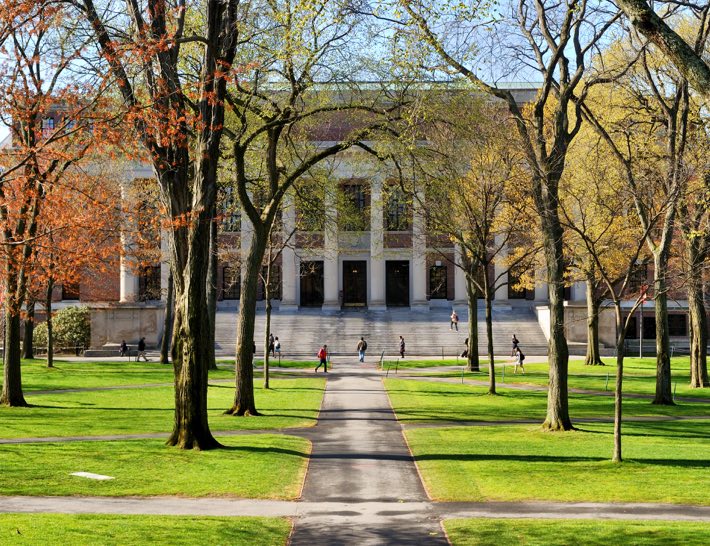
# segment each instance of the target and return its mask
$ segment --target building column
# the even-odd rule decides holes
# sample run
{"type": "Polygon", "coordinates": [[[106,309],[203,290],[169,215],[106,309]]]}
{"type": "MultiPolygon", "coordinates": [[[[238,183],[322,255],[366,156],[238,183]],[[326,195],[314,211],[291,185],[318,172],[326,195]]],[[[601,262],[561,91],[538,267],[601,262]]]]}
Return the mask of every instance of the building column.
{"type": "Polygon", "coordinates": [[[386,309],[385,297],[385,272],[384,249],[384,207],[382,191],[382,180],[375,177],[371,183],[371,189],[370,250],[370,300],[367,306],[373,310],[382,310],[386,309]]]}
{"type": "Polygon", "coordinates": [[[508,285],[509,275],[506,271],[509,267],[507,264],[503,263],[508,255],[508,251],[507,247],[500,247],[503,236],[501,235],[496,235],[496,247],[500,249],[494,263],[494,281],[499,285],[495,292],[494,299],[499,302],[508,301],[508,285]]]}
{"type": "Polygon", "coordinates": [[[280,309],[289,308],[296,308],[298,304],[297,293],[299,272],[296,254],[294,250],[295,241],[296,215],[295,199],[292,191],[288,191],[284,196],[282,204],[282,216],[283,232],[282,236],[285,241],[289,239],[282,251],[282,296],[280,309]]]}
{"type": "MultiPolygon", "coordinates": [[[[132,255],[134,242],[132,234],[136,227],[132,212],[132,210],[122,216],[129,219],[124,220],[120,236],[121,240],[122,250],[120,258],[120,302],[124,303],[135,302],[139,300],[139,278],[136,274],[136,269],[137,265],[132,255]]],[[[130,188],[133,182],[132,172],[129,170],[129,176],[125,178],[121,182],[121,198],[123,206],[127,208],[131,208],[135,205],[130,197],[130,188]]]]}
{"type": "Polygon", "coordinates": [[[242,209],[240,221],[240,286],[244,287],[244,279],[246,275],[246,269],[247,259],[253,236],[253,226],[246,212],[242,209]]]}
{"type": "Polygon", "coordinates": [[[461,305],[463,304],[467,305],[466,280],[464,271],[462,267],[460,267],[462,263],[460,246],[456,243],[454,259],[456,265],[451,265],[455,267],[454,276],[454,303],[461,305]]]}
{"type": "Polygon", "coordinates": [[[412,260],[411,264],[412,274],[412,297],[410,307],[424,307],[428,308],[428,302],[426,298],[426,227],[425,216],[422,211],[424,196],[420,190],[416,190],[418,195],[414,199],[412,232],[412,260]]]}
{"type": "Polygon", "coordinates": [[[341,305],[339,294],[338,261],[338,239],[337,208],[335,188],[326,188],[324,203],[325,208],[324,243],[324,302],[322,308],[325,310],[336,310],[340,309],[341,305]]]}
{"type": "Polygon", "coordinates": [[[541,269],[536,272],[535,293],[535,301],[542,302],[549,302],[549,289],[547,281],[547,273],[545,269],[541,269]]]}

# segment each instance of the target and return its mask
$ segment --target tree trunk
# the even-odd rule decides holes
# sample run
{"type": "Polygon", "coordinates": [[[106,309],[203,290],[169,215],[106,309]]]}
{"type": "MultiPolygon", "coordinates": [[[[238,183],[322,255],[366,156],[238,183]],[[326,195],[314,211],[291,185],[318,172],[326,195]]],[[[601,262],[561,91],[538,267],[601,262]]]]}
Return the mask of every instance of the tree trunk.
{"type": "Polygon", "coordinates": [[[466,276],[466,287],[468,310],[469,319],[468,322],[468,340],[467,371],[472,372],[476,372],[480,371],[480,364],[478,352],[478,326],[477,319],[478,297],[473,280],[473,272],[467,267],[465,272],[466,276]]]}
{"type": "Polygon", "coordinates": [[[586,285],[586,289],[587,309],[588,313],[587,320],[587,331],[588,335],[586,352],[585,365],[605,365],[601,359],[599,347],[599,314],[600,302],[594,292],[593,282],[588,278],[586,285]]]}
{"type": "Polygon", "coordinates": [[[215,338],[216,318],[217,296],[217,257],[218,259],[217,223],[212,221],[210,227],[209,260],[207,278],[207,284],[206,288],[207,294],[207,319],[209,330],[209,337],[207,347],[208,370],[217,370],[215,354],[215,338]]]}
{"type": "MultiPolygon", "coordinates": [[[[172,265],[174,277],[175,305],[172,359],[175,377],[175,411],[174,428],[166,444],[184,449],[198,449],[203,450],[221,447],[209,430],[207,408],[209,327],[205,318],[208,313],[207,304],[206,281],[209,257],[209,235],[213,208],[209,207],[201,212],[189,227],[176,226],[170,239],[173,253],[172,265]]],[[[216,189],[211,186],[204,189],[205,193],[216,189]]],[[[204,187],[196,181],[192,187],[204,187]]],[[[206,195],[204,199],[209,200],[210,196],[206,195]]]]}
{"type": "Polygon", "coordinates": [[[690,278],[688,290],[688,298],[690,329],[690,388],[701,388],[710,387],[707,368],[707,320],[705,308],[703,302],[702,277],[702,268],[693,266],[695,262],[690,260],[691,267],[689,273],[690,278]]]}
{"type": "Polygon", "coordinates": [[[574,429],[569,415],[568,402],[568,348],[564,328],[564,274],[565,266],[563,252],[563,233],[556,207],[543,207],[545,214],[541,215],[544,248],[546,260],[550,305],[550,333],[548,346],[549,380],[546,418],[543,424],[543,429],[555,431],[574,429]]]}
{"type": "Polygon", "coordinates": [[[266,277],[264,285],[265,301],[265,328],[264,351],[264,388],[269,390],[269,365],[270,361],[269,346],[271,323],[271,315],[272,309],[270,283],[270,279],[272,263],[272,248],[269,244],[266,277]]]}
{"type": "Polygon", "coordinates": [[[23,358],[28,359],[33,359],[34,357],[33,335],[34,331],[35,305],[35,300],[31,297],[26,304],[26,318],[24,322],[24,336],[22,350],[23,348],[23,358]]]}
{"type": "Polygon", "coordinates": [[[667,269],[667,261],[662,253],[654,255],[654,296],[655,308],[657,369],[656,380],[656,390],[653,404],[664,405],[674,405],[672,396],[669,329],[668,325],[667,292],[665,277],[667,269]]]}
{"type": "Polygon", "coordinates": [[[492,322],[492,303],[493,295],[492,290],[488,283],[487,276],[484,272],[485,315],[487,340],[487,346],[489,365],[489,385],[488,394],[495,395],[496,394],[496,386],[494,360],[493,329],[492,322]]]}
{"type": "Polygon", "coordinates": [[[54,285],[54,280],[50,277],[47,284],[47,289],[45,297],[45,307],[47,331],[47,368],[53,368],[53,332],[52,309],[52,296],[54,285]]]}
{"type": "Polygon", "coordinates": [[[624,345],[626,334],[626,330],[622,321],[621,301],[617,300],[614,302],[617,333],[616,356],[615,408],[614,413],[614,442],[612,458],[613,462],[622,462],[622,412],[623,376],[624,354],[624,345]]]}
{"type": "Polygon", "coordinates": [[[174,309],[175,303],[173,274],[171,269],[168,278],[168,282],[163,330],[163,336],[161,342],[161,349],[160,362],[163,364],[167,364],[170,362],[169,357],[172,341],[173,329],[174,309]]]}
{"type": "Polygon", "coordinates": [[[13,269],[12,261],[8,261],[6,265],[5,294],[5,335],[4,358],[4,376],[0,405],[13,406],[19,407],[28,405],[24,398],[21,377],[21,319],[19,311],[20,305],[14,300],[16,296],[18,287],[17,282],[17,276],[13,269]]]}
{"type": "Polygon", "coordinates": [[[268,229],[264,229],[253,226],[254,231],[246,262],[245,274],[243,279],[237,333],[236,378],[236,390],[233,406],[224,413],[232,415],[260,415],[255,406],[253,379],[254,334],[257,290],[258,279],[266,248],[268,229]]]}
{"type": "MultiPolygon", "coordinates": [[[[268,288],[265,288],[266,296],[265,322],[264,367],[264,389],[270,389],[269,380],[269,366],[270,362],[269,345],[270,330],[272,307],[270,291],[268,288]]],[[[270,277],[267,273],[267,279],[270,277]]]]}

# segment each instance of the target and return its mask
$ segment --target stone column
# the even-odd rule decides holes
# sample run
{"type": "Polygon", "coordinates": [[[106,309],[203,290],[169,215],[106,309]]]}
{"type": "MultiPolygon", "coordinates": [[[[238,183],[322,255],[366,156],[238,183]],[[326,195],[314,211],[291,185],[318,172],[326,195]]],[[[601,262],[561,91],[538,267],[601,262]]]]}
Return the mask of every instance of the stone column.
{"type": "Polygon", "coordinates": [[[535,295],[535,301],[544,302],[549,302],[549,290],[547,280],[547,275],[545,270],[541,269],[536,272],[535,295]]]}
{"type": "Polygon", "coordinates": [[[281,271],[282,281],[282,296],[280,309],[291,308],[297,308],[298,304],[297,294],[299,270],[296,255],[294,248],[296,236],[294,232],[296,225],[296,211],[294,193],[290,191],[285,194],[282,204],[282,213],[283,233],[284,241],[288,240],[282,251],[282,267],[281,271]]]}
{"type": "Polygon", "coordinates": [[[325,207],[324,244],[324,301],[322,309],[327,310],[338,310],[342,306],[339,298],[338,255],[338,240],[337,209],[335,188],[326,188],[324,203],[325,207]]]}
{"type": "Polygon", "coordinates": [[[130,189],[133,182],[133,173],[131,169],[127,169],[125,178],[121,179],[121,194],[122,206],[129,212],[123,216],[129,220],[124,220],[120,236],[121,238],[122,251],[120,259],[120,302],[124,303],[135,302],[139,300],[139,279],[136,273],[136,262],[132,256],[134,243],[132,234],[136,227],[133,214],[135,206],[130,197],[130,189]]]}
{"type": "Polygon", "coordinates": [[[242,209],[240,225],[240,276],[241,280],[240,285],[244,287],[244,279],[246,272],[246,264],[250,246],[253,238],[253,226],[246,212],[242,209]]]}
{"type": "Polygon", "coordinates": [[[382,182],[381,178],[373,177],[371,184],[370,254],[370,300],[367,306],[372,310],[382,310],[386,309],[385,297],[385,271],[384,248],[384,207],[382,189],[382,182]]]}
{"type": "Polygon", "coordinates": [[[460,305],[466,305],[468,304],[466,289],[466,282],[464,270],[460,266],[462,262],[461,259],[461,250],[459,245],[455,245],[455,255],[454,260],[457,265],[451,265],[451,267],[455,267],[454,278],[454,303],[460,305]]]}
{"type": "Polygon", "coordinates": [[[425,216],[422,211],[424,196],[420,190],[416,190],[418,194],[415,198],[413,203],[412,250],[411,273],[412,285],[412,297],[410,307],[423,307],[428,308],[428,302],[426,298],[426,227],[425,216]]]}

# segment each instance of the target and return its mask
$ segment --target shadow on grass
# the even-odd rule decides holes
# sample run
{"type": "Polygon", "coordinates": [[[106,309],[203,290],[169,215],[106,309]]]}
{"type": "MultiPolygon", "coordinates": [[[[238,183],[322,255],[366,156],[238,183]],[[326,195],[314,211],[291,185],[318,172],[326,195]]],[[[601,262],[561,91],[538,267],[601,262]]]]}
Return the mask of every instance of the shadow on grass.
{"type": "Polygon", "coordinates": [[[310,453],[307,453],[290,449],[274,447],[232,446],[222,444],[221,449],[228,451],[237,451],[253,453],[272,453],[295,456],[303,458],[308,458],[310,453]]]}
{"type": "MultiPolygon", "coordinates": [[[[508,454],[504,455],[484,454],[439,454],[433,453],[414,456],[415,461],[492,461],[534,463],[552,463],[559,464],[583,462],[610,462],[610,457],[573,456],[531,455],[520,455],[508,454]]],[[[628,464],[642,464],[658,466],[700,468],[710,468],[710,460],[678,459],[653,459],[627,458],[624,462],[628,464]]]]}

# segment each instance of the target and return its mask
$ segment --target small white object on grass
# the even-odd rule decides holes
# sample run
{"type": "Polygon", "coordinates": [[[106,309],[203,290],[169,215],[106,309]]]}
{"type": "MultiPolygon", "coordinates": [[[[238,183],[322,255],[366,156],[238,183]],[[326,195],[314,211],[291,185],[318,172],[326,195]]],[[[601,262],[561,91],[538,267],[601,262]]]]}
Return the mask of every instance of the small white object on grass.
{"type": "Polygon", "coordinates": [[[90,479],[99,480],[111,480],[115,479],[114,477],[97,474],[92,473],[88,472],[76,472],[69,474],[71,475],[90,479]]]}

